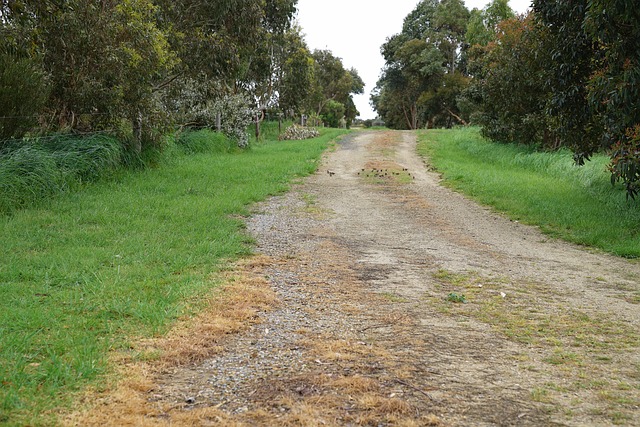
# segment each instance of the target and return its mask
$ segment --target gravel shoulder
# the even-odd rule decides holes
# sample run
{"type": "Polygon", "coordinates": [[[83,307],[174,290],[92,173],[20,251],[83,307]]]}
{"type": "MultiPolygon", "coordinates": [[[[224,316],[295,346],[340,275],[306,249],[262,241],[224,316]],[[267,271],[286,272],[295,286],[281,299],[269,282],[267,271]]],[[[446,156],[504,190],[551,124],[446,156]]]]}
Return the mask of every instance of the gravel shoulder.
{"type": "MultiPolygon", "coordinates": [[[[319,172],[294,187],[293,191],[260,204],[247,223],[249,232],[257,239],[260,257],[238,267],[228,292],[236,295],[225,308],[260,301],[239,317],[238,324],[218,327],[216,336],[205,333],[196,325],[212,323],[202,319],[187,327],[170,343],[147,343],[148,347],[160,351],[184,347],[180,340],[188,337],[201,343],[164,361],[128,362],[126,367],[139,376],[126,394],[102,397],[86,411],[66,418],[68,425],[111,424],[117,418],[122,425],[435,425],[512,426],[571,425],[640,425],[640,264],[546,238],[536,229],[506,219],[441,186],[438,178],[415,153],[415,133],[378,131],[350,133],[327,155],[319,172]]],[[[216,309],[218,318],[228,315],[216,309]]]]}

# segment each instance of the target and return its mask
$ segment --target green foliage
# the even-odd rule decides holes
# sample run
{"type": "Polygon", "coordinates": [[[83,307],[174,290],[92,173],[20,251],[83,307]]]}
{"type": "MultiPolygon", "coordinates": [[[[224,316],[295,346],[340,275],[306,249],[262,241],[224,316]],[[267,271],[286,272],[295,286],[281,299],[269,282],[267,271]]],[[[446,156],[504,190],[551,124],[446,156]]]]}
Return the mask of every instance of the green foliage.
{"type": "Polygon", "coordinates": [[[469,70],[476,79],[464,93],[464,109],[473,114],[476,122],[482,124],[484,134],[495,140],[537,145],[546,148],[568,147],[574,154],[574,161],[582,166],[596,153],[608,152],[611,156],[611,183],[623,182],[629,197],[635,198],[640,177],[636,172],[636,130],[640,121],[640,15],[634,3],[626,0],[583,0],[568,2],[537,0],[533,2],[533,13],[526,17],[507,20],[498,25],[492,41],[486,42],[492,29],[488,19],[489,9],[495,6],[498,16],[509,9],[505,3],[497,0],[483,12],[475,11],[467,29],[467,40],[476,44],[468,50],[469,70]]]}
{"type": "Polygon", "coordinates": [[[364,92],[364,83],[355,69],[347,70],[344,67],[341,59],[334,56],[330,51],[324,50],[315,50],[312,55],[315,62],[314,75],[314,84],[312,97],[312,101],[315,106],[315,114],[322,115],[327,104],[332,101],[342,104],[345,109],[344,114],[349,125],[358,114],[352,99],[352,94],[360,94],[364,92]]]}
{"type": "Polygon", "coordinates": [[[627,194],[634,199],[637,194],[640,184],[638,138],[640,123],[640,13],[635,2],[624,0],[593,0],[589,2],[584,24],[587,33],[596,45],[595,61],[598,65],[598,70],[590,76],[588,98],[589,104],[598,116],[604,129],[603,138],[607,147],[612,147],[611,158],[612,181],[622,181],[627,189],[627,194]]]}
{"type": "Polygon", "coordinates": [[[287,112],[291,115],[304,113],[312,103],[313,88],[315,84],[315,61],[305,44],[299,32],[291,32],[288,36],[285,54],[286,58],[283,63],[282,70],[282,77],[280,81],[279,92],[279,106],[281,110],[287,112]]]}
{"type": "Polygon", "coordinates": [[[465,35],[465,41],[470,46],[478,45],[485,46],[496,39],[496,35],[498,31],[498,26],[502,21],[515,18],[515,13],[510,7],[507,0],[494,0],[481,10],[477,9],[472,10],[468,23],[465,35]]]}
{"type": "Polygon", "coordinates": [[[570,2],[550,2],[546,0],[540,0],[533,3],[535,16],[546,30],[549,45],[551,61],[546,64],[548,68],[546,84],[550,95],[548,112],[556,119],[555,131],[564,145],[575,151],[577,164],[582,164],[601,148],[600,127],[587,100],[588,87],[587,83],[594,70],[594,42],[584,30],[585,14],[588,0],[581,0],[570,2]]]}
{"type": "Polygon", "coordinates": [[[480,112],[476,117],[476,122],[483,126],[483,134],[495,141],[533,145],[541,145],[547,148],[554,148],[557,142],[552,131],[552,125],[546,111],[546,107],[550,94],[546,89],[546,68],[551,58],[545,44],[545,36],[544,29],[537,25],[532,15],[502,21],[498,26],[499,31],[495,42],[489,43],[475,61],[474,67],[481,70],[472,84],[475,91],[476,101],[480,106],[480,112]]]}
{"type": "Polygon", "coordinates": [[[611,177],[612,185],[622,180],[627,190],[627,196],[634,199],[640,191],[640,125],[637,125],[633,130],[629,130],[624,140],[614,145],[611,151],[611,162],[609,169],[611,172],[611,177]]]}
{"type": "Polygon", "coordinates": [[[345,106],[341,103],[333,100],[329,100],[324,106],[321,115],[323,122],[329,127],[338,128],[341,121],[345,114],[345,106]]]}
{"type": "Polygon", "coordinates": [[[462,0],[442,0],[438,5],[435,16],[435,28],[438,41],[438,47],[443,53],[445,59],[448,72],[452,73],[456,70],[458,59],[458,52],[464,42],[464,38],[470,15],[469,11],[462,0]]]}
{"type": "Polygon", "coordinates": [[[302,36],[302,29],[292,24],[298,0],[223,0],[214,2],[202,0],[115,0],[107,2],[22,0],[1,2],[0,38],[3,51],[15,52],[20,61],[3,56],[0,60],[4,65],[0,77],[0,107],[4,114],[26,119],[20,122],[3,119],[0,139],[22,135],[37,122],[41,133],[75,131],[84,133],[105,132],[117,136],[134,156],[162,150],[166,135],[177,126],[216,128],[217,114],[222,113],[222,131],[243,147],[248,144],[246,129],[253,111],[281,110],[289,118],[302,114],[321,114],[328,101],[342,103],[347,126],[358,114],[351,95],[364,92],[364,83],[355,69],[345,70],[341,60],[327,51],[310,52],[302,36]],[[50,92],[45,91],[42,76],[46,76],[50,92]]]}
{"type": "Polygon", "coordinates": [[[611,186],[607,170],[608,156],[595,155],[590,163],[582,167],[576,167],[570,151],[566,149],[554,152],[539,152],[530,147],[492,143],[482,138],[478,128],[461,129],[454,130],[428,131],[420,135],[419,152],[429,155],[429,160],[442,174],[447,184],[486,204],[506,213],[515,220],[537,225],[548,234],[581,244],[596,247],[620,256],[631,257],[640,257],[640,237],[637,232],[637,225],[640,221],[640,211],[626,199],[624,191],[611,186]]]}
{"type": "Polygon", "coordinates": [[[44,41],[47,51],[46,67],[55,79],[54,103],[60,105],[61,112],[72,127],[83,127],[88,130],[112,126],[114,121],[125,118],[133,122],[142,111],[147,112],[153,105],[152,90],[155,79],[170,70],[175,63],[165,35],[156,26],[154,20],[155,7],[147,0],[123,0],[106,10],[92,3],[80,2],[49,23],[52,27],[61,25],[67,29],[59,41],[55,30],[46,28],[49,32],[44,41]],[[90,115],[85,118],[81,115],[91,112],[103,113],[103,115],[90,115]],[[83,50],[84,54],[69,51],[70,47],[83,50]],[[81,116],[81,123],[75,123],[73,116],[81,116]],[[79,86],[73,84],[77,81],[79,86]]]}
{"type": "Polygon", "coordinates": [[[455,303],[463,303],[463,304],[467,302],[465,295],[461,294],[451,293],[450,292],[445,299],[447,301],[455,303]]]}
{"type": "Polygon", "coordinates": [[[28,58],[23,58],[3,52],[0,48],[0,150],[3,145],[2,141],[13,138],[20,138],[37,124],[37,117],[42,111],[48,95],[44,75],[39,69],[35,61],[28,58]]]}
{"type": "Polygon", "coordinates": [[[392,36],[382,48],[386,63],[385,69],[381,78],[378,83],[378,93],[373,95],[372,101],[379,114],[391,128],[408,129],[415,129],[426,126],[425,118],[419,108],[419,99],[427,93],[433,93],[440,85],[445,71],[443,66],[444,58],[441,51],[434,45],[420,39],[408,39],[404,34],[392,36]]]}

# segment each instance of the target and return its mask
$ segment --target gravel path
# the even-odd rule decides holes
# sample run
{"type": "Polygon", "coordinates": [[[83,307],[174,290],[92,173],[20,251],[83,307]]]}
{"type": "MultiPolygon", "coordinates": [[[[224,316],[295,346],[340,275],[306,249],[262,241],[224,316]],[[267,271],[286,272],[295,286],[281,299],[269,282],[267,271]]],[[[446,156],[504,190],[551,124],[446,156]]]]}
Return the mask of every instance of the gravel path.
{"type": "Polygon", "coordinates": [[[146,400],[163,409],[145,420],[151,424],[250,425],[397,425],[532,426],[565,425],[640,425],[640,327],[640,264],[551,240],[532,228],[508,220],[440,186],[438,176],[428,170],[415,153],[414,132],[362,132],[349,135],[326,158],[321,170],[288,193],[258,206],[247,227],[258,241],[258,250],[266,260],[251,273],[265,278],[280,300],[249,329],[220,340],[221,352],[201,363],[169,369],[156,377],[146,400]]]}

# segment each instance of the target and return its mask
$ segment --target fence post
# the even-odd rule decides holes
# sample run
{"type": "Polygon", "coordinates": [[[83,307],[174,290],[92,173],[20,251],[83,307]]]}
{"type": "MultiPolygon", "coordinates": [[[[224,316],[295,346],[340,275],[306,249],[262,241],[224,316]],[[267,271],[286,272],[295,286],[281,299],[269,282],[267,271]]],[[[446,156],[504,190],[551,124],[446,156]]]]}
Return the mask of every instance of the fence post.
{"type": "Polygon", "coordinates": [[[256,113],[255,120],[256,129],[255,131],[256,139],[259,139],[260,135],[260,122],[259,113],[256,113]]]}
{"type": "Polygon", "coordinates": [[[218,112],[216,115],[216,126],[217,132],[220,132],[221,130],[221,113],[218,112]]]}

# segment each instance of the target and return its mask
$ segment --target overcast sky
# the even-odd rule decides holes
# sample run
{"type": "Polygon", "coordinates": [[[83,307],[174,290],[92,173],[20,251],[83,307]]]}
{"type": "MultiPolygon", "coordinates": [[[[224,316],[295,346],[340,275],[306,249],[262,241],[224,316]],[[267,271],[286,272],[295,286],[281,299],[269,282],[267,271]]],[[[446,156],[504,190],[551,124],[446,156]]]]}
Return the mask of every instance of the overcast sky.
{"type": "MultiPolygon", "coordinates": [[[[419,0],[298,0],[298,21],[302,28],[307,43],[310,49],[328,49],[336,56],[341,58],[346,68],[355,68],[366,84],[364,95],[355,96],[354,100],[362,119],[376,118],[369,104],[370,92],[375,86],[384,63],[380,53],[380,48],[387,38],[401,31],[404,18],[419,4],[419,0]]],[[[524,13],[529,7],[532,0],[510,0],[509,5],[518,13],[524,13]]],[[[464,0],[469,9],[484,7],[490,1],[484,0],[464,0]]]]}

